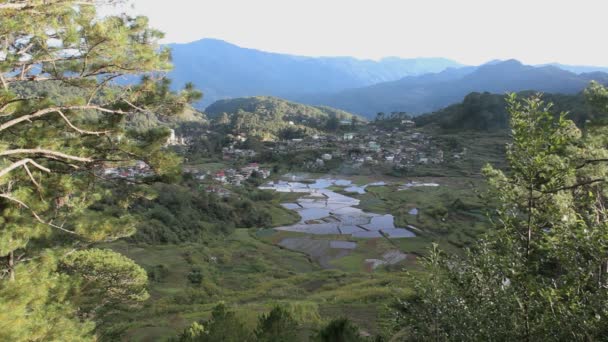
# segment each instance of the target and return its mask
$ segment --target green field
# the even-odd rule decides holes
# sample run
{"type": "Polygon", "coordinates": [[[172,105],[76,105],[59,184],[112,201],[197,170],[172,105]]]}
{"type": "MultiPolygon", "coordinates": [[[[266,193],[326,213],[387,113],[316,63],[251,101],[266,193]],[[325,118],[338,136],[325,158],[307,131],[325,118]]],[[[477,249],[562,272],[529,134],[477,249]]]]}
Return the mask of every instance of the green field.
{"type": "Polygon", "coordinates": [[[136,341],[156,341],[174,336],[192,321],[208,318],[212,307],[221,302],[232,305],[249,324],[254,325],[258,314],[268,310],[275,304],[288,305],[303,323],[303,334],[309,333],[322,322],[337,316],[348,316],[372,334],[381,332],[389,314],[387,306],[397,299],[408,295],[410,279],[405,273],[380,270],[373,273],[362,271],[325,270],[312,262],[303,254],[282,249],[255,238],[250,230],[239,229],[223,240],[213,241],[206,245],[157,246],[133,246],[121,241],[107,246],[132,258],[150,272],[155,269],[164,269],[162,276],[150,283],[151,298],[142,307],[116,314],[113,328],[125,332],[123,340],[136,341]],[[192,284],[188,279],[188,274],[197,269],[204,275],[200,285],[192,284]]]}
{"type": "MultiPolygon", "coordinates": [[[[224,238],[211,237],[205,244],[157,245],[135,245],[120,241],[107,246],[132,258],[151,274],[150,289],[151,298],[142,307],[117,314],[112,327],[127,341],[156,341],[174,336],[191,322],[207,318],[215,305],[223,301],[232,306],[244,320],[253,326],[259,313],[267,311],[276,303],[289,306],[303,324],[301,333],[306,336],[323,322],[339,316],[347,316],[356,322],[369,334],[378,334],[390,326],[390,305],[397,299],[406,297],[410,292],[412,277],[419,273],[415,258],[423,255],[432,242],[438,242],[446,250],[458,251],[463,246],[470,244],[485,225],[474,190],[480,187],[479,180],[467,178],[446,178],[410,178],[382,187],[369,187],[364,195],[349,195],[361,199],[361,209],[377,213],[390,213],[395,215],[397,226],[415,225],[417,237],[391,240],[385,238],[369,239],[353,239],[348,236],[314,236],[320,240],[351,240],[358,243],[357,248],[346,255],[336,254],[334,250],[327,250],[325,268],[306,253],[291,251],[277,245],[284,237],[301,238],[307,235],[268,229],[238,229],[224,238]],[[373,270],[365,263],[365,259],[379,259],[387,251],[401,251],[411,256],[398,264],[381,266],[373,270]],[[423,187],[399,190],[399,185],[412,180],[423,182],[438,182],[440,187],[423,187]],[[200,284],[191,282],[188,276],[196,271],[202,276],[200,284]],[[408,210],[418,208],[418,215],[409,215],[408,210]]],[[[278,206],[282,202],[295,201],[301,194],[279,193],[276,200],[266,204],[273,214],[273,226],[291,224],[299,220],[298,214],[278,206]]],[[[355,182],[362,184],[379,178],[358,177],[355,182]]]]}
{"type": "MultiPolygon", "coordinates": [[[[300,334],[304,339],[323,323],[338,317],[348,317],[371,335],[386,332],[390,329],[393,315],[391,305],[411,294],[413,281],[424,274],[416,260],[425,254],[433,242],[448,252],[461,253],[464,247],[472,246],[477,237],[489,227],[484,208],[488,204],[480,197],[485,192],[483,179],[479,177],[479,169],[488,162],[502,167],[502,147],[505,141],[505,135],[463,134],[459,136],[446,134],[437,137],[439,144],[469,145],[467,155],[462,160],[439,165],[422,166],[410,174],[383,174],[370,169],[358,174],[343,175],[337,170],[324,174],[307,174],[311,178],[346,178],[359,185],[380,181],[388,182],[387,186],[368,187],[365,194],[344,193],[344,187],[333,187],[329,189],[360,199],[359,208],[369,212],[394,215],[396,227],[410,227],[417,237],[391,240],[385,238],[369,239],[352,239],[349,235],[317,236],[273,230],[269,227],[289,225],[299,221],[299,214],[281,207],[280,203],[296,201],[303,194],[291,193],[274,193],[274,200],[257,203],[270,213],[273,222],[267,229],[238,229],[224,237],[214,235],[199,244],[161,245],[129,244],[121,240],[106,246],[127,255],[145,268],[150,274],[150,299],[141,307],[117,313],[111,325],[114,335],[128,341],[159,341],[173,337],[194,321],[207,319],[215,305],[224,301],[253,328],[259,314],[278,304],[288,307],[302,324],[300,334]],[[355,249],[344,253],[324,247],[314,251],[292,251],[278,245],[285,238],[300,238],[320,240],[319,245],[327,246],[330,240],[349,240],[358,243],[355,249]],[[392,251],[407,254],[407,258],[393,265],[382,265],[373,270],[366,259],[382,259],[383,254],[392,251]],[[438,183],[438,187],[412,187],[401,191],[402,185],[413,181],[438,183]],[[200,281],[192,281],[192,274],[198,275],[200,281]],[[409,214],[415,207],[418,211],[416,215],[409,214]]],[[[214,170],[224,168],[225,164],[211,161],[194,166],[199,169],[214,170]]]]}

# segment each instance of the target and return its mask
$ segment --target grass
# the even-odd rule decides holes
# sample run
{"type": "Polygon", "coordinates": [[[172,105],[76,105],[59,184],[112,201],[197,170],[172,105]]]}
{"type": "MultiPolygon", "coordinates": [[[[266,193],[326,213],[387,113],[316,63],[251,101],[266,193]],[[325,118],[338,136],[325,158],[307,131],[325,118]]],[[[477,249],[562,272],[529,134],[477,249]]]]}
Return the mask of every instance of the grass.
{"type": "Polygon", "coordinates": [[[275,227],[289,225],[296,223],[300,220],[300,216],[296,212],[289,210],[277,205],[263,205],[271,215],[272,223],[272,227],[275,227]]]}
{"type": "Polygon", "coordinates": [[[421,129],[422,132],[433,137],[433,141],[437,146],[446,152],[445,158],[445,162],[441,164],[418,165],[412,170],[403,172],[400,176],[423,176],[446,177],[481,177],[480,171],[488,163],[498,168],[502,169],[506,168],[505,154],[505,147],[509,139],[507,132],[489,132],[469,131],[447,132],[435,127],[429,126],[421,129]],[[453,154],[462,152],[466,147],[466,152],[461,159],[454,159],[453,154]]]}
{"type": "MultiPolygon", "coordinates": [[[[422,187],[399,191],[398,184],[382,187],[369,187],[367,194],[355,196],[361,200],[360,207],[367,211],[394,214],[397,226],[414,225],[420,229],[415,238],[390,240],[384,239],[353,239],[349,236],[326,236],[314,238],[350,240],[358,242],[358,247],[348,255],[331,259],[330,263],[335,269],[323,269],[304,254],[276,247],[281,240],[288,237],[305,237],[305,234],[264,229],[238,229],[225,238],[211,239],[205,244],[190,244],[161,246],[131,245],[124,242],[116,242],[105,246],[127,255],[148,270],[161,266],[166,272],[161,278],[150,283],[151,298],[139,309],[116,314],[115,329],[123,331],[123,340],[136,341],[156,341],[173,337],[192,322],[207,319],[215,305],[223,301],[234,308],[239,316],[251,326],[255,325],[258,313],[267,312],[276,304],[288,306],[301,316],[302,326],[301,336],[308,336],[323,322],[336,317],[347,316],[372,335],[380,332],[390,324],[390,313],[387,308],[397,299],[411,295],[411,284],[419,271],[413,260],[387,268],[379,268],[372,272],[365,267],[365,259],[381,259],[383,252],[397,249],[410,254],[423,255],[432,242],[438,242],[446,251],[459,252],[462,246],[472,242],[485,227],[479,201],[472,190],[481,188],[480,181],[468,178],[413,178],[408,180],[440,183],[441,187],[422,187]],[[201,284],[191,284],[187,276],[195,268],[204,275],[201,284]],[[417,216],[407,214],[412,207],[420,209],[417,216]],[[411,272],[400,272],[405,267],[411,272]],[[458,200],[460,205],[452,205],[458,200]]],[[[299,220],[297,213],[278,207],[278,203],[295,201],[302,194],[278,194],[277,200],[268,204],[274,226],[291,224],[299,220]]],[[[363,183],[378,180],[369,178],[359,180],[363,183]]]]}
{"type": "Polygon", "coordinates": [[[421,254],[429,247],[432,242],[436,242],[446,249],[453,250],[469,245],[474,242],[477,236],[487,228],[487,222],[482,214],[485,203],[480,200],[477,193],[484,191],[483,182],[478,178],[455,177],[434,178],[430,177],[409,177],[407,181],[434,182],[441,185],[437,187],[412,187],[406,190],[399,190],[399,185],[394,185],[382,187],[368,187],[366,194],[357,196],[361,201],[360,208],[364,210],[379,213],[389,213],[395,215],[395,226],[404,227],[411,225],[419,229],[413,231],[417,234],[417,238],[393,240],[404,252],[421,254]],[[418,215],[410,215],[409,211],[414,208],[418,209],[418,215]]]}
{"type": "Polygon", "coordinates": [[[255,324],[257,313],[268,311],[276,303],[291,306],[303,316],[305,325],[310,333],[320,322],[335,317],[329,313],[341,309],[349,318],[366,322],[370,334],[378,332],[381,325],[376,316],[377,311],[391,303],[397,296],[402,296],[410,283],[401,273],[379,272],[370,274],[354,267],[347,271],[337,270],[324,270],[309,261],[305,255],[279,248],[267,242],[270,237],[263,237],[261,241],[253,235],[264,236],[268,234],[268,230],[261,230],[256,233],[246,229],[238,229],[225,239],[212,241],[205,245],[155,246],[144,245],[134,246],[121,241],[103,246],[125,254],[147,269],[160,265],[166,265],[167,273],[161,280],[150,283],[151,297],[141,309],[116,314],[116,328],[124,330],[124,339],[131,341],[158,341],[174,336],[193,321],[208,318],[213,306],[222,301],[234,306],[238,313],[251,324],[255,324]],[[201,285],[190,284],[186,276],[194,268],[200,269],[204,276],[201,285]],[[373,308],[365,319],[361,318],[362,312],[349,314],[351,307],[363,304],[373,308]]]}

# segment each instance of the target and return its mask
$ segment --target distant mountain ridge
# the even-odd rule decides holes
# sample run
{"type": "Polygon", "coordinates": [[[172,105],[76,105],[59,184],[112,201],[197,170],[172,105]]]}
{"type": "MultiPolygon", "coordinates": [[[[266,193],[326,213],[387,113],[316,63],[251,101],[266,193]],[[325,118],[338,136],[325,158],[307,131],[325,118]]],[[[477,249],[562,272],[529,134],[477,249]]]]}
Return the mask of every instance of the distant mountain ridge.
{"type": "Polygon", "coordinates": [[[588,73],[601,72],[608,73],[608,67],[594,66],[572,65],[567,65],[559,63],[551,63],[545,65],[553,66],[557,67],[561,69],[579,74],[584,73],[588,73]]]}
{"type": "Polygon", "coordinates": [[[459,102],[470,92],[486,92],[495,93],[518,92],[528,90],[553,93],[574,94],[583,90],[592,79],[602,83],[608,83],[608,73],[597,72],[577,74],[554,66],[533,66],[525,65],[516,60],[508,60],[489,63],[478,67],[467,67],[456,69],[447,69],[441,73],[407,77],[397,81],[381,83],[370,86],[347,90],[330,94],[318,94],[301,96],[293,99],[305,103],[326,105],[371,117],[380,112],[406,111],[413,114],[417,114],[434,111],[451,104],[459,102]]]}
{"type": "Polygon", "coordinates": [[[469,92],[484,92],[501,93],[515,91],[534,90],[544,92],[572,94],[581,91],[592,79],[606,84],[608,67],[566,65],[557,63],[535,66],[525,65],[515,60],[494,60],[480,66],[465,66],[446,58],[420,58],[406,59],[391,57],[377,61],[356,59],[351,57],[308,57],[268,52],[241,47],[216,39],[203,39],[192,43],[167,45],[172,49],[174,68],[169,75],[173,82],[174,87],[178,88],[191,81],[206,94],[203,101],[196,106],[201,109],[218,100],[254,96],[274,96],[312,105],[326,105],[370,117],[379,112],[405,111],[414,114],[429,112],[461,101],[469,92]]]}
{"type": "Polygon", "coordinates": [[[403,59],[395,57],[385,58],[379,61],[357,59],[350,57],[308,57],[266,52],[253,49],[243,48],[217,39],[205,39],[186,44],[170,44],[174,68],[169,75],[176,87],[180,87],[187,82],[192,82],[205,93],[204,101],[199,105],[206,106],[219,99],[262,95],[288,97],[297,94],[340,91],[351,88],[363,87],[377,83],[397,80],[403,77],[438,72],[450,67],[462,67],[457,62],[442,58],[425,58],[403,59]]]}

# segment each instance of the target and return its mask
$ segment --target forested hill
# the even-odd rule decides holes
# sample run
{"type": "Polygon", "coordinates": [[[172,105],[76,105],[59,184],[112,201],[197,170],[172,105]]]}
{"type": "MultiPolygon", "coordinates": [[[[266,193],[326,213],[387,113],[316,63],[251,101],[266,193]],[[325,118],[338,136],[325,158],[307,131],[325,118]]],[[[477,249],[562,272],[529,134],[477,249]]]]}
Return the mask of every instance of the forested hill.
{"type": "Polygon", "coordinates": [[[345,111],[323,106],[309,106],[274,97],[260,96],[217,101],[208,107],[206,113],[210,119],[214,119],[218,124],[226,126],[235,133],[247,133],[269,139],[273,139],[286,134],[290,137],[315,131],[333,131],[339,127],[341,121],[355,122],[364,120],[345,111]]]}
{"type": "Polygon", "coordinates": [[[200,105],[205,106],[219,99],[262,95],[281,96],[319,92],[333,92],[351,88],[367,86],[376,83],[396,80],[408,76],[442,71],[448,67],[460,67],[459,63],[443,58],[416,58],[412,59],[386,58],[379,61],[357,59],[349,57],[306,57],[267,52],[244,48],[217,39],[205,39],[186,44],[170,44],[174,69],[169,76],[178,88],[191,81],[206,94],[200,105]]]}
{"type": "Polygon", "coordinates": [[[349,90],[331,94],[312,95],[299,98],[300,102],[315,104],[323,104],[371,117],[380,112],[405,112],[416,114],[434,111],[462,100],[470,92],[488,92],[500,94],[530,90],[553,93],[575,94],[583,90],[591,80],[596,80],[601,83],[608,83],[608,74],[600,72],[578,74],[552,66],[537,67],[525,65],[515,60],[488,63],[477,68],[464,68],[453,70],[447,70],[438,74],[425,75],[413,77],[406,77],[397,81],[378,84],[372,86],[349,90]]]}
{"type": "MultiPolygon", "coordinates": [[[[418,126],[426,126],[434,124],[445,130],[457,131],[462,130],[474,130],[487,131],[506,130],[509,126],[509,118],[506,110],[507,104],[505,99],[505,95],[497,94],[492,94],[487,92],[481,93],[475,92],[467,95],[461,103],[455,104],[447,107],[436,112],[426,114],[413,118],[418,126]]],[[[553,103],[553,108],[556,113],[563,112],[569,112],[569,118],[573,120],[580,126],[591,115],[591,111],[582,93],[573,95],[555,94],[543,94],[543,99],[547,102],[553,103]]],[[[534,94],[534,92],[520,92],[518,96],[524,98],[534,94]]]]}

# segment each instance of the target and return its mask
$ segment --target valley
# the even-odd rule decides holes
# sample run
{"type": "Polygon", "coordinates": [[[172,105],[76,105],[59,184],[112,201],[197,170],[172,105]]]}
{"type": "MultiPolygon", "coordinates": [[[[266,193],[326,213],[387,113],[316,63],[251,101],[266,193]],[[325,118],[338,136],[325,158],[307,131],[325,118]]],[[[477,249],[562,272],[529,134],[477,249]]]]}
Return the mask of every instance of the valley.
{"type": "MultiPolygon", "coordinates": [[[[416,236],[389,238],[376,234],[372,236],[344,234],[346,230],[315,232],[285,229],[285,220],[279,215],[271,225],[277,228],[240,228],[221,238],[214,238],[204,244],[157,245],[117,243],[107,246],[132,258],[147,270],[151,277],[151,298],[140,310],[123,312],[115,317],[114,328],[125,329],[121,334],[129,340],[140,341],[154,340],[160,336],[171,337],[195,320],[208,318],[213,307],[220,302],[237,306],[237,315],[252,327],[258,314],[267,310],[273,305],[285,305],[293,310],[303,324],[301,334],[308,337],[321,322],[337,316],[349,317],[370,335],[387,333],[390,329],[391,308],[396,298],[406,298],[411,292],[411,278],[420,272],[416,259],[425,254],[432,242],[440,243],[447,250],[460,251],[463,246],[470,245],[486,225],[481,207],[458,208],[453,206],[454,201],[461,200],[473,205],[477,200],[469,195],[472,191],[467,179],[453,179],[411,178],[412,184],[433,184],[433,180],[443,184],[438,187],[413,186],[401,191],[403,184],[392,184],[370,188],[364,195],[353,195],[360,199],[359,207],[366,211],[383,214],[375,217],[382,218],[394,215],[395,225],[409,227],[416,236]],[[190,281],[192,273],[201,272],[201,283],[190,281]]],[[[276,204],[298,203],[304,193],[279,193],[276,204]]],[[[302,217],[292,217],[290,224],[297,226],[302,217]]],[[[381,228],[391,227],[391,222],[379,222],[381,228]]],[[[305,217],[313,219],[319,215],[305,217]]]]}
{"type": "Polygon", "coordinates": [[[412,291],[412,278],[422,271],[416,260],[425,255],[433,242],[448,251],[459,254],[488,228],[483,197],[483,181],[477,171],[489,154],[499,163],[502,159],[495,152],[506,140],[501,134],[475,133],[458,137],[458,143],[445,143],[453,138],[437,129],[416,129],[411,121],[401,118],[387,119],[340,126],[336,132],[320,131],[298,138],[270,141],[251,145],[249,150],[238,148],[257,137],[243,133],[226,148],[200,159],[182,146],[173,147],[189,156],[190,163],[183,166],[193,180],[190,187],[224,201],[254,190],[264,192],[264,201],[256,203],[254,209],[267,211],[269,220],[258,223],[257,227],[237,227],[221,235],[207,235],[202,243],[191,242],[150,244],[118,242],[107,246],[130,257],[145,268],[151,276],[151,299],[137,312],[127,311],[117,315],[112,327],[128,340],[151,341],[160,336],[174,336],[193,321],[208,318],[217,303],[224,302],[235,307],[237,315],[250,326],[254,326],[257,315],[273,305],[287,305],[302,323],[300,334],[307,337],[323,322],[333,317],[348,317],[370,335],[390,334],[392,306],[397,298],[406,298],[412,291]],[[248,177],[237,177],[242,169],[252,169],[248,177]],[[436,158],[439,150],[445,150],[444,158],[436,158]],[[472,144],[484,139],[494,144],[472,144]]]}
{"type": "Polygon", "coordinates": [[[605,12],[592,2],[564,5],[549,1],[471,2],[385,1],[367,2],[203,1],[85,0],[0,0],[0,337],[0,341],[21,342],[71,341],[94,342],[315,342],[608,341],[608,70],[604,45],[605,12]]]}

